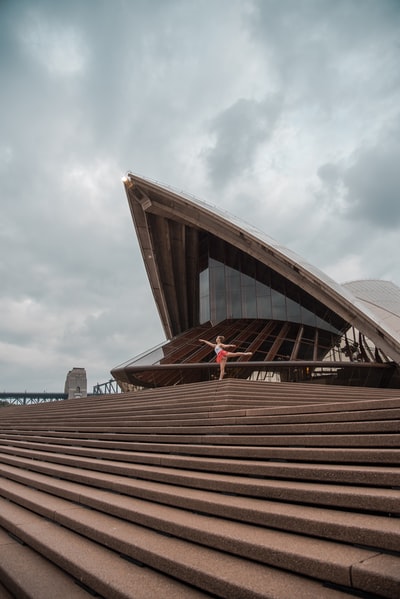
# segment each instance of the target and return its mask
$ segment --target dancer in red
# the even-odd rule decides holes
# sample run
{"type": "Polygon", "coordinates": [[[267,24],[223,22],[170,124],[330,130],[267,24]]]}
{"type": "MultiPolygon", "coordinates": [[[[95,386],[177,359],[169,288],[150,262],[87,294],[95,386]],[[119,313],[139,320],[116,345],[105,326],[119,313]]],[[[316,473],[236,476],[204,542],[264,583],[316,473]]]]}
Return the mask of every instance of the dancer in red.
{"type": "Polygon", "coordinates": [[[225,373],[225,369],[226,363],[228,358],[232,357],[243,356],[251,356],[253,352],[236,352],[226,351],[230,348],[236,347],[236,345],[230,344],[224,344],[225,337],[219,335],[216,339],[216,344],[203,339],[199,339],[199,341],[208,345],[213,348],[216,354],[216,360],[220,367],[220,373],[219,380],[223,379],[225,373]]]}

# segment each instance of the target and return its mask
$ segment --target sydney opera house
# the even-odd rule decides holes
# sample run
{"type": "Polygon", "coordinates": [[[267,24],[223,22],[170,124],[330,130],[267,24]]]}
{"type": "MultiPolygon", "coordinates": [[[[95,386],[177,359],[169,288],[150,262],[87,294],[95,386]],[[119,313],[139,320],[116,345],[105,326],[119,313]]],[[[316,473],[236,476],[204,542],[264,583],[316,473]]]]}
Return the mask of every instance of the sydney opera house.
{"type": "Polygon", "coordinates": [[[113,369],[112,374],[124,391],[139,387],[156,387],[211,380],[217,376],[217,367],[212,350],[197,340],[206,336],[212,341],[221,334],[241,352],[252,352],[252,356],[240,357],[228,362],[227,377],[257,380],[289,381],[376,387],[400,387],[400,289],[390,281],[364,280],[340,285],[303,259],[252,226],[210,205],[139,176],[129,173],[124,179],[125,189],[148,277],[165,334],[168,341],[113,369]]]}

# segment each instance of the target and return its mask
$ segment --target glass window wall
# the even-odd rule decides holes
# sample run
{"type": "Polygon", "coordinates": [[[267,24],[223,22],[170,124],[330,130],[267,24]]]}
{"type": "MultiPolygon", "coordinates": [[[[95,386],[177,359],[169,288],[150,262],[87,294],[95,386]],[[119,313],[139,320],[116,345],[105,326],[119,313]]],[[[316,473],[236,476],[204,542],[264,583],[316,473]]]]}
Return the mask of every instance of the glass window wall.
{"type": "Polygon", "coordinates": [[[202,268],[199,279],[200,303],[200,324],[210,320],[215,323],[234,318],[268,319],[298,323],[326,330],[338,334],[346,329],[346,323],[339,317],[300,288],[263,264],[210,234],[204,234],[200,244],[201,251],[200,262],[202,268]]]}

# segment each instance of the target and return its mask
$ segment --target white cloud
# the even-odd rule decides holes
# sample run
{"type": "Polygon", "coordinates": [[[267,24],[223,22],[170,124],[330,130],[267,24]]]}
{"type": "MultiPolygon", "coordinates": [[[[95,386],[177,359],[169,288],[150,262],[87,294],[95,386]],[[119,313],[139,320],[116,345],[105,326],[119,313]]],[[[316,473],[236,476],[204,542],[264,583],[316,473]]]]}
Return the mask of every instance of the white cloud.
{"type": "Polygon", "coordinates": [[[69,76],[78,74],[84,70],[86,62],[86,49],[81,37],[77,24],[73,26],[65,26],[56,19],[50,18],[40,7],[40,2],[37,7],[27,10],[19,22],[17,31],[19,40],[29,56],[48,71],[51,76],[69,76]]]}

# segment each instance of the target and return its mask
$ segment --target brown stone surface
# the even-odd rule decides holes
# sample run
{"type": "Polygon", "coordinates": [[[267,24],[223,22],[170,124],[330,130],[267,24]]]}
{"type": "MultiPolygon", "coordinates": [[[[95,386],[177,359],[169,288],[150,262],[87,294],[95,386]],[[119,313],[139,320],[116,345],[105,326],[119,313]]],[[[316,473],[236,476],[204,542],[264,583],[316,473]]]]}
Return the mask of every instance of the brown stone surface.
{"type": "Polygon", "coordinates": [[[31,597],[43,599],[85,599],[90,599],[91,595],[75,583],[70,575],[63,571],[31,549],[17,542],[0,529],[0,580],[7,585],[10,594],[6,595],[6,589],[0,585],[0,599],[31,597]]]}
{"type": "Polygon", "coordinates": [[[381,554],[370,558],[365,562],[362,562],[353,566],[352,573],[353,584],[358,588],[390,599],[399,599],[400,595],[400,575],[399,558],[393,555],[385,555],[381,554]]]}
{"type": "Polygon", "coordinates": [[[15,599],[15,596],[14,596],[5,588],[1,582],[0,583],[0,599],[15,599]]]}
{"type": "Polygon", "coordinates": [[[167,597],[183,599],[199,597],[286,599],[340,599],[361,592],[384,598],[399,599],[400,543],[400,393],[384,389],[331,388],[311,385],[260,383],[227,379],[219,382],[188,385],[139,392],[4,409],[0,411],[0,529],[0,599],[27,585],[20,576],[21,560],[26,562],[26,581],[35,569],[47,582],[29,590],[28,599],[58,599],[47,594],[53,577],[66,597],[68,584],[82,598],[90,591],[106,599],[167,597]],[[85,588],[75,585],[78,578],[85,588]]]}

